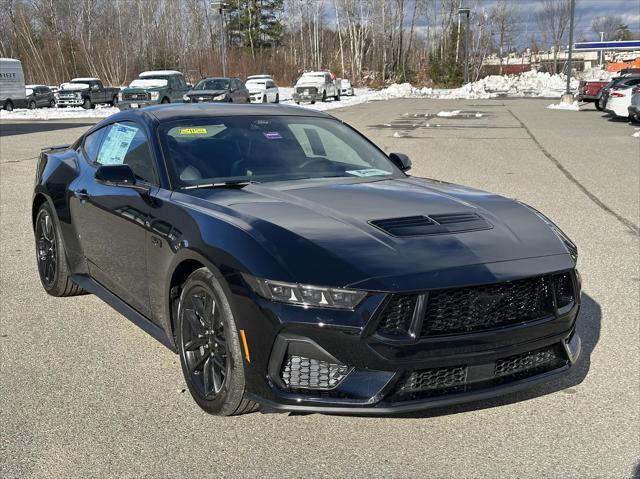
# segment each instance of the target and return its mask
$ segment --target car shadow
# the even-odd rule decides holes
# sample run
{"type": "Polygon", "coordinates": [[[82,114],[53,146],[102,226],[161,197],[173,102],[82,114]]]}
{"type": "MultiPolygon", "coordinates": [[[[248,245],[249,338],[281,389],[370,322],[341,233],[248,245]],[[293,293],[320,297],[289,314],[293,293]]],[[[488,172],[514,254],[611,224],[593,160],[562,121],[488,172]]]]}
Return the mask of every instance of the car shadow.
{"type": "Polygon", "coordinates": [[[640,460],[636,465],[632,474],[632,479],[640,479],[640,460]]]}
{"type": "Polygon", "coordinates": [[[0,137],[21,135],[66,129],[92,126],[96,122],[63,122],[41,121],[19,121],[15,122],[0,122],[0,137]]]}
{"type": "MultiPolygon", "coordinates": [[[[599,304],[588,295],[583,293],[581,297],[582,302],[577,322],[577,331],[582,341],[582,348],[581,355],[577,363],[573,366],[568,374],[540,385],[534,386],[530,389],[504,395],[489,399],[470,402],[457,405],[440,407],[409,413],[395,414],[389,417],[401,419],[411,419],[443,416],[491,408],[528,400],[559,392],[566,394],[575,394],[573,387],[579,385],[584,380],[588,373],[591,365],[591,356],[600,338],[602,315],[602,310],[599,304]]],[[[381,416],[375,415],[366,415],[365,417],[373,418],[381,416]]],[[[353,416],[361,416],[357,414],[353,416]]]]}

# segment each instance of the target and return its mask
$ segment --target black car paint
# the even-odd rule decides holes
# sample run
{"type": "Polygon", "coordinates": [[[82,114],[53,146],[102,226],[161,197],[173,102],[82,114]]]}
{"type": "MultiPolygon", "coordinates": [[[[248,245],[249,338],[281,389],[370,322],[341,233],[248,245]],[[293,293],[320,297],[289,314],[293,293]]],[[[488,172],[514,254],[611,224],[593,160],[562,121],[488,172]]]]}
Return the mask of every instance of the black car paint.
{"type": "Polygon", "coordinates": [[[205,78],[200,81],[205,82],[211,80],[226,80],[228,83],[228,88],[224,89],[209,90],[205,90],[194,88],[188,91],[185,96],[189,98],[189,103],[198,103],[217,102],[250,103],[250,97],[249,91],[240,79],[233,77],[217,77],[215,78],[205,78]],[[213,98],[221,96],[224,95],[224,100],[213,100],[213,98]]]}
{"type": "MultiPolygon", "coordinates": [[[[204,265],[219,279],[231,303],[238,330],[245,329],[252,360],[244,362],[248,396],[276,409],[348,412],[392,412],[441,405],[446,398],[391,407],[381,399],[402,369],[441,367],[465,360],[474,363],[562,341],[573,364],[579,353],[579,339],[573,330],[580,305],[578,276],[572,276],[579,292],[573,307],[543,321],[492,331],[408,341],[389,340],[375,333],[376,316],[387,301],[388,293],[418,291],[506,281],[575,269],[575,261],[568,249],[543,220],[530,209],[510,199],[453,184],[420,178],[307,180],[251,185],[238,189],[171,190],[156,129],[162,121],[232,115],[293,115],[329,117],[323,113],[275,105],[170,105],[122,112],[98,123],[87,134],[115,121],[130,120],[143,127],[149,139],[159,180],[142,194],[130,188],[96,182],[96,165],[85,159],[80,140],[69,149],[43,151],[38,163],[33,208],[34,217],[41,202],[48,201],[57,214],[73,279],[99,296],[173,350],[176,289],[191,270],[204,265]],[[272,373],[272,352],[282,334],[305,338],[348,365],[362,368],[348,384],[357,400],[349,402],[298,396],[282,391],[272,373]],[[269,301],[256,295],[243,280],[241,273],[277,280],[369,290],[371,294],[353,311],[306,308],[269,301]],[[458,234],[395,238],[368,224],[371,219],[465,211],[479,212],[493,225],[491,229],[458,234]]],[[[482,392],[451,397],[450,404],[524,387],[548,376],[543,376],[482,392]]]]}
{"type": "Polygon", "coordinates": [[[33,93],[25,98],[29,107],[33,101],[35,108],[48,107],[55,106],[56,101],[55,99],[55,95],[51,89],[48,86],[40,85],[32,87],[33,93]]]}

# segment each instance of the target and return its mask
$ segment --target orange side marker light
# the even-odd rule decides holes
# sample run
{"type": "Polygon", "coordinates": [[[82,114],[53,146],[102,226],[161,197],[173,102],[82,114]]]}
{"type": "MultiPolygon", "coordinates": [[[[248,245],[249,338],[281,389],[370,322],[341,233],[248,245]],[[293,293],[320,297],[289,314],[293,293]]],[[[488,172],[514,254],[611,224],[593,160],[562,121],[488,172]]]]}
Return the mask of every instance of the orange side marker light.
{"type": "Polygon", "coordinates": [[[240,329],[240,334],[242,341],[243,346],[246,360],[250,363],[250,355],[247,341],[244,329],[240,329]]]}

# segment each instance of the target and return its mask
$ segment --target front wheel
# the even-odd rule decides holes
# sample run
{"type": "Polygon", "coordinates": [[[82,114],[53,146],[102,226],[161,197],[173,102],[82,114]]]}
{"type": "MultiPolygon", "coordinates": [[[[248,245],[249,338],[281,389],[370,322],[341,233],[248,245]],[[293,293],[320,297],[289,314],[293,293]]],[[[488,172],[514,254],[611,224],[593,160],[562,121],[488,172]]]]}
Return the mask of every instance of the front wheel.
{"type": "Polygon", "coordinates": [[[279,94],[276,94],[275,101],[276,104],[279,103],[280,99],[279,101],[279,94]]]}
{"type": "Polygon", "coordinates": [[[66,260],[63,242],[55,216],[48,203],[44,203],[38,211],[35,224],[36,251],[39,275],[42,285],[48,294],[59,297],[83,294],[84,290],[71,281],[71,273],[66,260]]]}
{"type": "Polygon", "coordinates": [[[88,98],[86,98],[83,103],[82,106],[83,109],[89,109],[93,108],[93,105],[90,99],[88,98]]]}
{"type": "Polygon", "coordinates": [[[603,110],[603,106],[601,105],[600,100],[598,100],[595,102],[595,106],[597,110],[597,111],[601,111],[603,110]]]}
{"type": "Polygon", "coordinates": [[[322,98],[322,102],[326,102],[327,98],[326,91],[323,91],[322,98]]]}
{"type": "Polygon", "coordinates": [[[32,110],[35,109],[36,109],[36,102],[32,100],[31,100],[28,105],[28,108],[32,110]]]}
{"type": "Polygon", "coordinates": [[[4,107],[5,110],[10,112],[13,111],[13,103],[10,101],[6,101],[4,107]]]}
{"type": "Polygon", "coordinates": [[[170,103],[170,102],[169,98],[165,97],[161,100],[161,104],[166,104],[170,103]]]}
{"type": "Polygon", "coordinates": [[[178,311],[177,340],[181,365],[187,386],[196,403],[205,411],[214,415],[226,416],[252,412],[258,409],[257,403],[244,398],[245,382],[242,352],[238,333],[228,300],[220,283],[208,269],[202,268],[192,273],[184,284],[179,301],[178,311]]]}
{"type": "Polygon", "coordinates": [[[51,99],[53,100],[50,100],[49,104],[49,108],[55,108],[56,104],[55,100],[51,99]]]}

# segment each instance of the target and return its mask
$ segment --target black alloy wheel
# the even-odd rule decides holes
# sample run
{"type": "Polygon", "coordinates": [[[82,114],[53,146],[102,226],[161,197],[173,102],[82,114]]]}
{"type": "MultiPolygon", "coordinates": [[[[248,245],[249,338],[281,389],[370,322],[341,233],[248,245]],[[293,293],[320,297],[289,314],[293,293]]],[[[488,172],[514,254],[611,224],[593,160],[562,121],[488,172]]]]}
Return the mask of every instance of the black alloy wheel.
{"type": "Polygon", "coordinates": [[[49,108],[55,108],[56,104],[55,100],[53,99],[51,100],[50,100],[49,104],[49,108]]]}
{"type": "Polygon", "coordinates": [[[28,108],[34,110],[32,109],[36,109],[36,102],[32,100],[31,100],[28,105],[28,108]]]}
{"type": "Polygon", "coordinates": [[[243,358],[238,334],[228,301],[221,285],[208,269],[202,268],[192,273],[183,286],[178,308],[177,341],[182,369],[189,390],[196,403],[208,413],[223,416],[252,412],[257,409],[257,404],[244,398],[245,384],[243,358]]]}
{"type": "Polygon", "coordinates": [[[51,215],[48,211],[42,209],[37,218],[36,226],[37,250],[38,268],[41,280],[46,289],[51,287],[55,281],[58,261],[58,256],[55,229],[51,215]]]}

